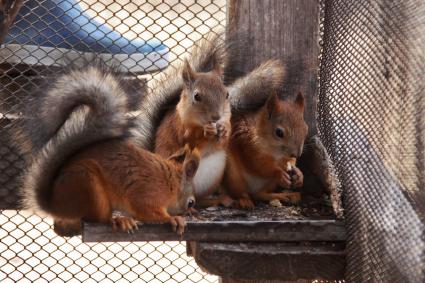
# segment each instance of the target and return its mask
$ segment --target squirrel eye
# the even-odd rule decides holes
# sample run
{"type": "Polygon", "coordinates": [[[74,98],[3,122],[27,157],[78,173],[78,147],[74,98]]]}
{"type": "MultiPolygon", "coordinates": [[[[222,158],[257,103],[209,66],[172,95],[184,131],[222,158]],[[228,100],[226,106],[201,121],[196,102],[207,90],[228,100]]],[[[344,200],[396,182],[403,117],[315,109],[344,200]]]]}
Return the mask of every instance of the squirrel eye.
{"type": "Polygon", "coordinates": [[[193,208],[195,205],[195,200],[193,199],[189,199],[188,202],[187,207],[189,208],[193,208]]]}
{"type": "Polygon", "coordinates": [[[200,100],[201,102],[201,97],[199,93],[197,92],[195,92],[194,96],[194,100],[199,102],[200,100]]]}
{"type": "Polygon", "coordinates": [[[229,97],[229,92],[227,92],[226,95],[226,99],[230,98],[229,97]]]}
{"type": "Polygon", "coordinates": [[[276,136],[280,138],[283,138],[284,137],[284,133],[282,129],[278,128],[275,130],[275,132],[276,136]]]}

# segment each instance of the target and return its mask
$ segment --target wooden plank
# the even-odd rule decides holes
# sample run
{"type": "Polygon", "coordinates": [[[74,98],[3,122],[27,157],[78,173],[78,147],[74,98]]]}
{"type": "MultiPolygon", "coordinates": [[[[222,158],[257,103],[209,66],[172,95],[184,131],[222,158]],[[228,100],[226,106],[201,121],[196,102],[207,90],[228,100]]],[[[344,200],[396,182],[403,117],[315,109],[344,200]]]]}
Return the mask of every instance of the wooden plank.
{"type": "Polygon", "coordinates": [[[291,97],[301,90],[306,96],[307,100],[305,112],[306,121],[309,125],[311,136],[317,132],[315,115],[317,110],[316,105],[317,79],[319,62],[318,58],[320,50],[319,45],[319,4],[317,0],[299,0],[295,1],[267,0],[258,1],[254,0],[228,0],[228,34],[235,38],[237,53],[232,55],[232,61],[228,70],[229,76],[236,76],[251,70],[267,59],[274,58],[280,58],[288,67],[288,76],[281,93],[281,97],[291,97]]]}
{"type": "Polygon", "coordinates": [[[135,230],[133,235],[125,232],[113,232],[111,225],[96,223],[84,223],[82,238],[84,242],[98,242],[145,241],[192,241],[215,242],[287,242],[310,241],[344,241],[346,237],[344,223],[336,220],[292,220],[270,221],[224,221],[188,221],[186,231],[181,238],[171,230],[171,226],[167,223],[157,224],[143,224],[139,225],[139,230],[135,230]]]}
{"type": "Polygon", "coordinates": [[[345,257],[345,243],[246,243],[233,244],[225,243],[189,242],[190,248],[197,263],[204,270],[208,270],[210,273],[224,277],[223,282],[236,283],[271,282],[268,280],[280,280],[275,282],[289,281],[302,279],[307,280],[340,280],[344,278],[346,258],[345,257]]]}

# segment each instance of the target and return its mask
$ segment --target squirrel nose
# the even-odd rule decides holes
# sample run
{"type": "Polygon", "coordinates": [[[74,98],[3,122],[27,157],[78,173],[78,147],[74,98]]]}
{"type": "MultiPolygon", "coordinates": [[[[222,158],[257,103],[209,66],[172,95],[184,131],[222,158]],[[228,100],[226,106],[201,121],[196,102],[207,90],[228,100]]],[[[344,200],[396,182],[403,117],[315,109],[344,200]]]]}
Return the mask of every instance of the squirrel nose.
{"type": "Polygon", "coordinates": [[[210,118],[212,118],[213,122],[215,122],[219,120],[220,118],[220,116],[218,115],[214,115],[210,118]]]}

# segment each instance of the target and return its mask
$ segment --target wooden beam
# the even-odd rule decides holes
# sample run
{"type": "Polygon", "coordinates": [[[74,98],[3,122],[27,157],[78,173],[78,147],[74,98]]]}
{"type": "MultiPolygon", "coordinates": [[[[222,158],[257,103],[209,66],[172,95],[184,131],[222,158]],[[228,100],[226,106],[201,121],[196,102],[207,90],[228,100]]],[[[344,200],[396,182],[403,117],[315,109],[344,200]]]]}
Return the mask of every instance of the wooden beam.
{"type": "Polygon", "coordinates": [[[215,242],[288,242],[311,241],[331,241],[336,242],[345,240],[346,235],[343,222],[335,220],[292,220],[270,221],[224,221],[188,221],[186,231],[181,238],[172,231],[170,224],[166,223],[160,224],[143,224],[139,225],[139,230],[135,230],[133,235],[125,232],[113,232],[111,225],[95,223],[84,223],[82,238],[84,242],[102,242],[139,241],[192,241],[215,242]]]}
{"type": "Polygon", "coordinates": [[[207,270],[211,273],[222,277],[222,282],[241,283],[256,283],[277,282],[285,282],[302,279],[307,280],[340,280],[344,278],[345,268],[345,243],[295,243],[291,242],[281,243],[241,243],[237,244],[221,243],[190,242],[188,243],[197,263],[203,270],[207,270]]]}

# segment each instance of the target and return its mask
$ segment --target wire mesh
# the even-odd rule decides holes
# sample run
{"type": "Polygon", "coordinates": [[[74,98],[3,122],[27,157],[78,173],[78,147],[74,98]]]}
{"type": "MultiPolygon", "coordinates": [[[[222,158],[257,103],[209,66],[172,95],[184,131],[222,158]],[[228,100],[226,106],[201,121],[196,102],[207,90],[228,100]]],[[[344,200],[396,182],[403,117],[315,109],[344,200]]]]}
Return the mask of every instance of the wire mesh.
{"type": "Polygon", "coordinates": [[[334,163],[343,187],[347,234],[347,282],[424,282],[425,258],[424,227],[425,195],[424,187],[425,95],[424,91],[425,59],[425,8],[424,1],[362,1],[330,0],[324,2],[324,30],[319,99],[319,127],[320,135],[334,163]]]}
{"type": "Polygon", "coordinates": [[[225,27],[226,1],[194,0],[145,0],[26,0],[0,49],[0,190],[1,208],[9,210],[0,210],[0,282],[184,282],[217,282],[217,277],[202,272],[192,258],[187,258],[185,244],[176,242],[103,243],[93,244],[82,243],[80,237],[64,238],[56,236],[52,228],[52,220],[48,217],[30,214],[16,209],[17,201],[15,193],[19,186],[18,176],[25,166],[24,158],[17,153],[10,130],[10,122],[19,117],[20,106],[27,97],[36,94],[39,87],[55,73],[60,72],[70,63],[78,66],[96,57],[109,64],[119,65],[123,72],[127,73],[130,81],[135,81],[131,86],[136,89],[144,87],[174,60],[180,60],[195,42],[209,32],[225,27]]]}

